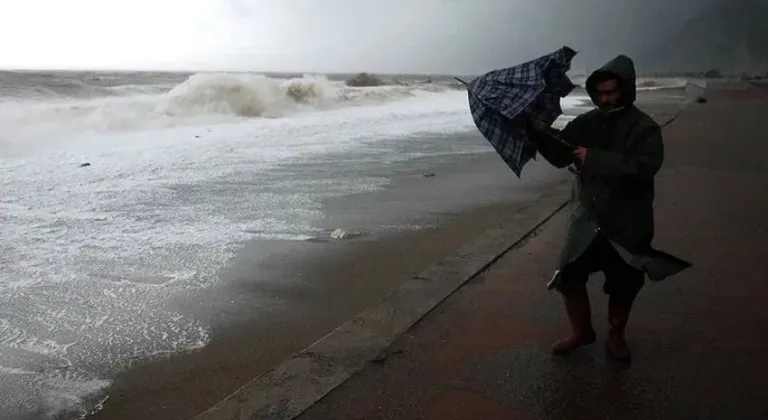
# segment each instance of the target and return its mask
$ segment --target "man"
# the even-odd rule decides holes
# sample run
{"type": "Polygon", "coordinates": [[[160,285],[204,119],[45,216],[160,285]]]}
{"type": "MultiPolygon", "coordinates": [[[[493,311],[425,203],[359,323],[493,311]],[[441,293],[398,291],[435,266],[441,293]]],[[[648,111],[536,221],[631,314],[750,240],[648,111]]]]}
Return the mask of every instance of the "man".
{"type": "Polygon", "coordinates": [[[554,344],[552,351],[556,354],[566,354],[581,346],[592,344],[597,339],[591,320],[590,302],[585,285],[590,274],[602,271],[605,277],[603,291],[609,295],[608,317],[610,328],[607,343],[608,353],[617,360],[628,361],[632,355],[623,336],[634,300],[644,283],[646,271],[633,262],[635,256],[650,254],[654,230],[653,204],[654,196],[654,177],[663,164],[664,152],[661,128],[652,118],[634,106],[636,95],[636,77],[633,61],[621,54],[588,77],[585,87],[596,108],[576,118],[560,131],[540,126],[533,127],[530,136],[536,143],[540,154],[553,165],[559,168],[570,167],[577,176],[572,192],[567,238],[552,284],[564,297],[566,311],[572,327],[571,336],[554,344]],[[564,142],[574,147],[563,147],[564,142]]]}

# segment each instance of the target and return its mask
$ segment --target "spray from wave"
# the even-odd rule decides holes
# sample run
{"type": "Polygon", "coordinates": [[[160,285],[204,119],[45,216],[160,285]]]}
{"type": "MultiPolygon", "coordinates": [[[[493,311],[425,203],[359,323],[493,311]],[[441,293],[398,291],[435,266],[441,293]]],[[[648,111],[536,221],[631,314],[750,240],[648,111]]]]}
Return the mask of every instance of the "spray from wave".
{"type": "Polygon", "coordinates": [[[261,116],[276,117],[281,116],[288,112],[299,110],[303,107],[310,109],[317,109],[334,103],[336,87],[323,78],[308,77],[284,80],[272,79],[264,76],[223,74],[197,74],[175,87],[157,103],[155,111],[159,114],[184,117],[216,114],[246,117],[257,117],[261,116]]]}
{"type": "Polygon", "coordinates": [[[331,81],[321,76],[306,76],[287,79],[274,78],[262,75],[227,73],[202,73],[189,76],[180,83],[141,84],[137,83],[109,83],[91,84],[70,80],[58,83],[52,81],[21,84],[3,83],[4,100],[0,102],[0,152],[9,152],[15,147],[29,146],[39,140],[54,141],[63,137],[111,132],[161,128],[175,126],[220,123],[255,117],[278,118],[302,113],[347,106],[364,106],[453,90],[455,86],[427,83],[365,87],[350,87],[341,82],[331,81]]]}

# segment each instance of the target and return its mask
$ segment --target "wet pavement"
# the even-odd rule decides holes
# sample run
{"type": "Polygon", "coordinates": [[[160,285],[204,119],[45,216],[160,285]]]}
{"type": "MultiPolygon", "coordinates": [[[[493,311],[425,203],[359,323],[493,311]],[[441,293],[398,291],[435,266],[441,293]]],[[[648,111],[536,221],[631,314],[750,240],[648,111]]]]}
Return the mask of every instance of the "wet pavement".
{"type": "Polygon", "coordinates": [[[618,366],[606,357],[604,346],[607,300],[600,291],[601,277],[596,275],[590,284],[598,342],[565,357],[549,355],[550,344],[567,333],[567,323],[559,295],[545,290],[564,235],[564,214],[558,215],[523,246],[509,253],[486,273],[467,284],[392,345],[389,359],[371,364],[300,416],[300,420],[458,419],[768,419],[765,359],[768,355],[768,136],[765,125],[768,114],[768,95],[708,92],[709,103],[694,105],[665,130],[667,160],[657,182],[657,234],[654,246],[695,263],[692,269],[659,283],[649,283],[638,298],[627,333],[634,359],[630,366],[618,366]]]}

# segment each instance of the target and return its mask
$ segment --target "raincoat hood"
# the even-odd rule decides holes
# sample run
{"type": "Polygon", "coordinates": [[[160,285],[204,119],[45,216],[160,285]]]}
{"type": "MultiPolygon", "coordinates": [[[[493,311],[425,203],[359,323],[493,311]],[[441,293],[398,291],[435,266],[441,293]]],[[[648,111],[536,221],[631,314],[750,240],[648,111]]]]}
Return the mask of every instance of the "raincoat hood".
{"type": "Polygon", "coordinates": [[[631,58],[624,55],[619,55],[596,70],[587,78],[585,85],[586,90],[593,102],[597,102],[595,96],[597,83],[607,77],[616,77],[619,82],[621,93],[620,104],[624,107],[629,107],[636,101],[636,73],[634,63],[631,58]]]}

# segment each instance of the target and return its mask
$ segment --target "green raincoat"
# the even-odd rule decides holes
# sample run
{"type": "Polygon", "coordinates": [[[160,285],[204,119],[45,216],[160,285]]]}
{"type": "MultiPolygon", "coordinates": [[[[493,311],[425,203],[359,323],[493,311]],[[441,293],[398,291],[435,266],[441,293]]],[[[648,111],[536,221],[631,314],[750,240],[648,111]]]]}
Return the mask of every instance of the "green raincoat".
{"type": "Polygon", "coordinates": [[[628,263],[646,272],[651,280],[660,280],[687,268],[690,264],[666,253],[653,249],[651,245],[654,235],[654,177],[664,162],[664,147],[661,127],[649,116],[634,106],[636,95],[636,77],[634,65],[630,58],[622,55],[615,58],[591,74],[586,83],[586,90],[594,102],[596,80],[601,73],[610,73],[619,79],[621,94],[621,109],[608,113],[595,109],[575,118],[562,131],[535,136],[540,154],[555,167],[564,168],[574,163],[572,148],[553,140],[557,135],[569,145],[587,147],[587,156],[575,180],[568,209],[569,215],[568,229],[565,244],[550,288],[556,286],[560,270],[580,256],[601,231],[628,263]]]}

